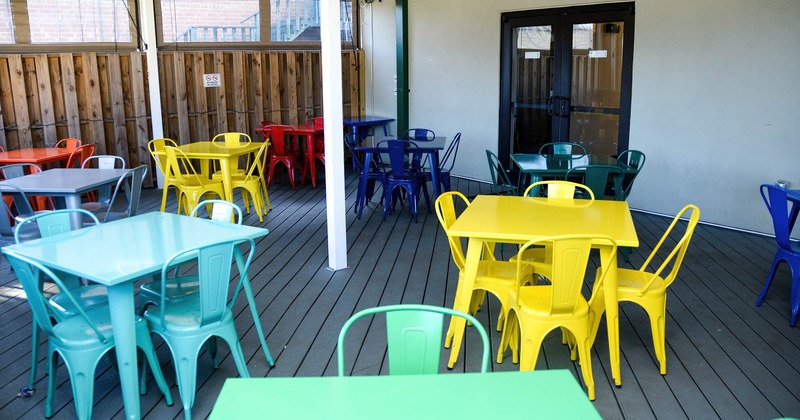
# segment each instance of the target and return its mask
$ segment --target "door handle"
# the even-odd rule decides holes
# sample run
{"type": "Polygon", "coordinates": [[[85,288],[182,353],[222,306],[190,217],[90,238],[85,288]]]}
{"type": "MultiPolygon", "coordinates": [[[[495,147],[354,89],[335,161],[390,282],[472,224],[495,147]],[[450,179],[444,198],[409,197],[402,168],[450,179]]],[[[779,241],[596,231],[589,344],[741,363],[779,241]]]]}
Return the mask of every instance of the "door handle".
{"type": "MultiPolygon", "coordinates": [[[[551,109],[553,109],[552,104],[554,104],[556,99],[558,102],[558,109],[555,113],[556,116],[563,117],[567,116],[569,105],[570,98],[565,96],[561,96],[555,95],[557,96],[551,96],[550,101],[551,101],[551,109]]],[[[553,115],[552,110],[550,115],[553,115]]]]}

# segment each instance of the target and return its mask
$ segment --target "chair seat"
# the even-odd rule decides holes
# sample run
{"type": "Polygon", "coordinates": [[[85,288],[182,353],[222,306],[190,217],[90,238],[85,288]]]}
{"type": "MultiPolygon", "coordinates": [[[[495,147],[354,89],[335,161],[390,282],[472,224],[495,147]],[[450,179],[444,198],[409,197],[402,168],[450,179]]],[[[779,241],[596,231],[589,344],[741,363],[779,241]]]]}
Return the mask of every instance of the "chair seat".
{"type": "Polygon", "coordinates": [[[110,203],[104,202],[94,201],[96,202],[87,202],[81,204],[81,208],[90,212],[95,213],[104,211],[108,209],[110,203]]]}
{"type": "MultiPolygon", "coordinates": [[[[165,330],[172,334],[178,334],[185,333],[192,336],[198,335],[198,326],[200,323],[200,293],[195,293],[184,298],[176,302],[166,305],[164,318],[165,324],[161,323],[161,308],[157,307],[152,307],[146,310],[144,316],[153,326],[154,330],[165,330]]],[[[219,323],[214,323],[207,327],[210,330],[220,329],[220,323],[224,324],[233,322],[233,316],[231,310],[226,310],[221,318],[219,323]]],[[[200,330],[205,329],[201,326],[200,330]]]]}
{"type": "Polygon", "coordinates": [[[652,273],[637,270],[617,268],[618,284],[618,292],[620,300],[625,296],[660,296],[665,295],[667,285],[665,281],[661,276],[657,276],[647,290],[642,293],[642,290],[646,284],[652,277],[652,273]]]}
{"type": "MultiPolygon", "coordinates": [[[[559,318],[563,318],[567,322],[586,317],[588,321],[588,313],[589,307],[586,299],[581,296],[577,299],[577,303],[573,313],[569,314],[551,314],[550,310],[552,290],[552,285],[520,286],[518,301],[520,306],[516,309],[534,317],[540,317],[547,320],[548,324],[559,318]]],[[[514,297],[515,291],[512,291],[509,301],[515,301],[514,297]]]]}
{"type": "MultiPolygon", "coordinates": [[[[168,279],[166,283],[166,300],[171,301],[183,298],[197,293],[199,289],[199,279],[197,275],[187,275],[168,279]]],[[[158,302],[162,293],[162,285],[161,281],[155,281],[144,284],[140,286],[140,295],[145,296],[154,302],[158,302]]]]}
{"type": "MultiPolygon", "coordinates": [[[[57,340],[62,346],[67,345],[74,348],[76,346],[84,346],[88,348],[94,348],[98,346],[97,336],[84,317],[78,316],[62,320],[52,328],[56,331],[57,337],[50,337],[49,340],[57,340]]],[[[102,305],[86,311],[87,315],[98,329],[108,340],[109,349],[114,344],[110,309],[108,305],[102,305]]],[[[146,323],[143,318],[136,316],[135,321],[137,334],[149,334],[146,323]]]]}
{"type": "MultiPolygon", "coordinates": [[[[70,289],[70,292],[75,299],[82,310],[86,311],[95,307],[107,304],[108,300],[108,294],[106,286],[96,285],[91,285],[70,289]]],[[[49,304],[65,318],[71,317],[79,313],[78,309],[75,305],[65,294],[60,293],[50,297],[49,304]]]]}

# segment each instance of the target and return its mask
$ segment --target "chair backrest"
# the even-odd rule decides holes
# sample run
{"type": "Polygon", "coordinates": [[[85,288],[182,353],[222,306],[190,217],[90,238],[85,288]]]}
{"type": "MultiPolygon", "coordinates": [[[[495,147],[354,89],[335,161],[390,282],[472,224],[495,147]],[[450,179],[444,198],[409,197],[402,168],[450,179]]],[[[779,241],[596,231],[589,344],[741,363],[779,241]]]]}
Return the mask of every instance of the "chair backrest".
{"type": "MultiPolygon", "coordinates": [[[[541,309],[547,310],[549,315],[570,315],[574,313],[580,298],[592,246],[600,244],[612,246],[612,260],[611,267],[616,267],[616,243],[612,238],[605,236],[577,235],[561,236],[542,238],[527,242],[520,248],[517,258],[516,282],[517,296],[519,296],[519,289],[525,282],[524,276],[529,275],[524,269],[527,265],[537,265],[525,260],[523,252],[534,246],[545,246],[552,251],[552,260],[549,291],[550,297],[546,307],[541,309]]],[[[597,289],[602,283],[608,270],[605,270],[592,288],[597,289]]],[[[540,286],[525,286],[529,287],[542,287],[540,286]]]]}
{"type": "Polygon", "coordinates": [[[565,179],[583,179],[582,184],[590,188],[595,197],[601,199],[606,196],[606,188],[611,182],[614,187],[614,199],[621,200],[622,196],[621,185],[622,185],[623,171],[619,166],[613,165],[587,165],[583,166],[577,166],[570,169],[567,173],[565,179]]]}
{"type": "Polygon", "coordinates": [[[461,137],[461,133],[460,132],[455,135],[453,139],[448,146],[443,157],[442,158],[440,164],[440,171],[451,171],[455,163],[457,155],[461,137]]]}
{"type": "Polygon", "coordinates": [[[194,185],[201,185],[202,181],[191,161],[182,150],[176,147],[169,146],[165,146],[164,149],[166,156],[166,162],[167,174],[174,177],[179,184],[194,185]]]}
{"type": "Polygon", "coordinates": [[[575,198],[575,193],[576,189],[583,190],[583,193],[592,201],[596,200],[593,191],[585,185],[569,181],[555,180],[545,180],[536,182],[528,186],[522,196],[536,196],[532,193],[539,187],[541,191],[545,191],[548,201],[565,200],[571,200],[575,198]],[[545,189],[541,189],[541,187],[546,187],[545,189]]]}
{"type": "Polygon", "coordinates": [[[213,137],[212,142],[217,143],[221,143],[228,147],[235,147],[240,145],[252,142],[251,138],[248,134],[239,132],[228,132],[219,134],[213,137]]]}
{"type": "Polygon", "coordinates": [[[2,175],[3,179],[10,179],[17,178],[23,176],[27,174],[41,172],[42,168],[37,165],[32,163],[20,163],[18,164],[12,164],[8,165],[0,166],[0,175],[2,175]]]}
{"type": "Polygon", "coordinates": [[[126,169],[126,163],[124,159],[120,156],[112,155],[93,155],[88,158],[82,162],[81,167],[82,168],[92,167],[90,165],[95,164],[98,169],[126,169]]]}
{"type": "Polygon", "coordinates": [[[324,118],[322,117],[311,117],[306,120],[305,124],[312,127],[317,128],[324,128],[324,118]]]}
{"type": "Polygon", "coordinates": [[[400,140],[385,140],[380,142],[375,146],[380,147],[387,147],[390,162],[391,176],[396,179],[404,179],[416,175],[409,172],[406,168],[406,153],[413,153],[413,150],[417,148],[417,145],[412,142],[408,142],[400,140]]]}
{"type": "Polygon", "coordinates": [[[447,308],[426,305],[406,304],[404,305],[393,305],[371,308],[360,311],[348,319],[340,331],[337,344],[337,356],[338,376],[345,376],[344,343],[348,331],[355,322],[364,317],[379,313],[386,313],[386,324],[389,370],[389,375],[428,374],[438,374],[444,315],[464,317],[479,332],[483,345],[481,372],[487,372],[489,361],[489,342],[487,333],[479,321],[470,315],[447,308]]]}
{"type": "Polygon", "coordinates": [[[411,128],[406,130],[398,137],[399,139],[419,141],[431,141],[435,139],[435,134],[433,130],[422,128],[411,128]]]}
{"type": "Polygon", "coordinates": [[[460,202],[466,209],[470,204],[468,198],[458,191],[448,191],[439,195],[434,204],[436,214],[439,221],[447,236],[454,262],[459,270],[463,270],[466,262],[460,237],[449,235],[450,228],[457,218],[456,205],[460,202]]]}
{"type": "Polygon", "coordinates": [[[147,165],[141,165],[129,170],[123,175],[118,180],[110,200],[108,208],[104,217],[103,222],[107,221],[109,216],[113,211],[115,202],[121,191],[125,194],[128,201],[128,206],[124,212],[129,217],[135,216],[138,211],[138,207],[141,195],[142,185],[148,169],[147,165]]]}
{"type": "Polygon", "coordinates": [[[189,217],[196,217],[199,211],[208,205],[212,206],[209,217],[212,221],[224,223],[231,223],[234,213],[236,213],[236,224],[241,225],[242,223],[242,212],[240,207],[235,204],[228,201],[216,199],[210,200],[202,200],[192,211],[189,217]]]}
{"type": "Polygon", "coordinates": [[[493,193],[503,195],[518,195],[518,187],[512,183],[509,178],[505,168],[498,158],[494,153],[487,149],[486,153],[492,180],[493,193]]]}
{"type": "Polygon", "coordinates": [[[773,223],[774,232],[778,246],[784,250],[791,250],[791,244],[790,236],[794,220],[790,220],[789,197],[796,201],[800,202],[800,194],[790,190],[769,184],[761,184],[760,191],[762,198],[770,213],[773,223]]]}
{"type": "MultiPolygon", "coordinates": [[[[170,278],[169,271],[178,265],[185,263],[187,258],[197,258],[198,263],[197,268],[199,287],[199,311],[198,324],[199,328],[222,321],[228,309],[227,303],[234,249],[242,243],[241,239],[224,241],[198,247],[190,248],[177,252],[168,258],[161,271],[162,290],[166,290],[166,282],[170,278]]],[[[251,239],[246,239],[250,249],[245,264],[240,272],[240,276],[247,272],[255,250],[255,242],[251,239]]],[[[166,325],[165,320],[166,298],[162,293],[160,304],[160,325],[166,325]]]]}
{"type": "Polygon", "coordinates": [[[631,168],[635,169],[635,173],[630,173],[626,172],[623,177],[622,184],[622,199],[625,201],[630,194],[634,182],[636,178],[641,171],[644,165],[646,157],[643,152],[636,150],[625,150],[617,156],[618,164],[623,164],[631,168]]]}
{"type": "Polygon", "coordinates": [[[273,154],[277,156],[286,156],[289,152],[289,148],[286,141],[286,136],[295,134],[292,126],[282,125],[276,125],[278,124],[268,126],[269,139],[273,149],[273,154]]]}
{"type": "Polygon", "coordinates": [[[2,185],[2,207],[4,214],[0,214],[0,235],[9,238],[13,238],[18,230],[19,225],[13,225],[12,222],[17,215],[21,219],[23,219],[34,216],[34,211],[26,194],[19,188],[13,185],[2,185]],[[13,203],[16,214],[8,206],[13,203]],[[7,201],[4,199],[11,196],[11,200],[7,201]]]}
{"type": "Polygon", "coordinates": [[[67,232],[73,230],[71,220],[71,215],[75,213],[81,213],[83,218],[90,218],[96,224],[100,223],[96,215],[86,210],[78,208],[72,209],[62,209],[35,214],[19,222],[15,231],[14,235],[16,243],[26,242],[20,238],[19,234],[23,229],[24,225],[34,222],[37,226],[41,237],[43,238],[67,232]]]}
{"type": "MultiPolygon", "coordinates": [[[[34,315],[34,320],[41,329],[49,336],[60,337],[59,330],[55,329],[51,321],[52,316],[47,299],[43,294],[39,286],[39,276],[43,275],[49,278],[59,288],[59,293],[64,295],[71,302],[74,307],[84,319],[85,323],[82,327],[87,326],[93,330],[97,339],[104,344],[108,341],[107,337],[87,315],[62,281],[55,273],[40,263],[11,251],[6,250],[4,252],[24,290],[29,304],[34,315]]],[[[104,327],[107,333],[111,333],[110,324],[104,327]]]]}
{"type": "Polygon", "coordinates": [[[554,142],[550,143],[546,143],[540,147],[539,154],[546,155],[586,155],[587,152],[584,146],[578,143],[566,142],[554,142]]]}
{"type": "Polygon", "coordinates": [[[665,286],[669,286],[676,278],[681,266],[694,231],[700,217],[700,211],[697,206],[690,204],[684,207],[675,217],[647,259],[643,264],[639,271],[645,272],[647,268],[672,232],[675,227],[687,212],[691,211],[684,233],[676,243],[674,247],[641,289],[640,294],[644,294],[650,287],[657,276],[661,276],[664,280],[665,286]],[[665,269],[669,271],[664,274],[665,269]]]}
{"type": "Polygon", "coordinates": [[[82,146],[82,141],[76,138],[65,138],[60,140],[55,144],[54,148],[60,148],[75,149],[82,146]]]}
{"type": "Polygon", "coordinates": [[[177,143],[173,140],[168,138],[159,138],[148,141],[148,150],[153,158],[155,162],[157,169],[160,170],[165,177],[168,175],[165,171],[166,167],[166,154],[158,154],[156,153],[164,151],[165,146],[178,147],[177,143]]]}
{"type": "Polygon", "coordinates": [[[82,145],[73,150],[66,163],[65,168],[79,168],[82,162],[83,162],[87,159],[94,154],[95,148],[94,144],[85,144],[87,145],[82,145]]]}

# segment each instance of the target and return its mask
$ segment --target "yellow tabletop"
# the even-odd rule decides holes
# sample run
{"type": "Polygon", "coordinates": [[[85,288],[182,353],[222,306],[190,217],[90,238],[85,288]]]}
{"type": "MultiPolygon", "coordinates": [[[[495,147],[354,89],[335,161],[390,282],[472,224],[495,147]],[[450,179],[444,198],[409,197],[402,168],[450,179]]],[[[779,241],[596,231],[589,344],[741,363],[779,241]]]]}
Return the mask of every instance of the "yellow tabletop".
{"type": "MultiPolygon", "coordinates": [[[[639,242],[627,202],[621,201],[596,200],[592,202],[585,200],[556,201],[545,198],[479,195],[451,226],[449,234],[469,239],[465,265],[461,281],[465,284],[457,289],[454,305],[454,309],[467,312],[469,308],[472,290],[484,244],[491,243],[522,243],[542,237],[577,234],[585,234],[612,237],[619,246],[638,247],[639,242]]],[[[617,283],[616,270],[609,270],[605,277],[603,290],[598,291],[597,306],[591,309],[596,315],[605,310],[607,323],[609,348],[613,377],[617,385],[621,384],[619,357],[617,283]]],[[[448,366],[452,367],[457,359],[464,331],[463,320],[453,317],[450,328],[454,338],[448,366]]],[[[599,246],[602,267],[616,267],[616,255],[609,247],[599,246]]]]}

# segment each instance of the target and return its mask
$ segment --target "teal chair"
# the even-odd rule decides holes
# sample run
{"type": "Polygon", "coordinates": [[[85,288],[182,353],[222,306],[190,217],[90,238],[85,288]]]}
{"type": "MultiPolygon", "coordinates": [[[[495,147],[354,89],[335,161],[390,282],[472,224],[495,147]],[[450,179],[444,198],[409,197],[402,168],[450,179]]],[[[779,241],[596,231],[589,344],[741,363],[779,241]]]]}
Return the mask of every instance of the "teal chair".
{"type": "Polygon", "coordinates": [[[623,178],[621,187],[622,189],[622,199],[626,201],[630,194],[634,182],[644,165],[646,158],[645,154],[638,150],[626,150],[620,153],[617,157],[617,163],[624,165],[635,170],[635,173],[625,173],[623,178]]]}
{"type": "Polygon", "coordinates": [[[519,195],[518,187],[511,182],[507,171],[502,163],[494,153],[487,149],[486,153],[492,180],[492,186],[493,194],[498,195],[519,195]]]}
{"type": "MultiPolygon", "coordinates": [[[[24,289],[33,313],[34,322],[48,335],[48,355],[47,362],[48,384],[48,393],[45,404],[45,417],[52,416],[52,401],[56,385],[57,354],[62,357],[69,372],[76,412],[79,419],[90,419],[92,411],[95,369],[100,358],[114,347],[110,310],[108,305],[99,305],[87,310],[82,309],[79,302],[53,271],[35,261],[6,250],[4,252],[24,289]],[[56,318],[51,306],[41,291],[39,278],[42,274],[50,278],[78,311],[78,315],[60,321],[53,325],[52,319],[56,318]]],[[[169,389],[163,376],[154,350],[147,325],[142,318],[136,317],[136,344],[144,353],[152,369],[159,388],[163,393],[167,404],[172,405],[172,400],[169,389]]]]}
{"type": "Polygon", "coordinates": [[[544,155],[575,155],[582,156],[588,154],[584,146],[578,143],[566,142],[553,142],[551,143],[546,143],[541,146],[538,153],[544,155]]]}
{"type": "MultiPolygon", "coordinates": [[[[53,318],[57,321],[62,321],[80,314],[80,310],[86,311],[98,306],[107,305],[107,290],[104,286],[96,285],[81,286],[78,278],[69,274],[55,271],[63,285],[68,288],[70,294],[57,293],[48,300],[53,318]]],[[[17,224],[14,233],[15,243],[23,243],[30,239],[30,231],[34,229],[38,232],[34,239],[39,237],[43,238],[70,231],[72,227],[70,218],[73,213],[82,213],[89,220],[99,223],[96,215],[81,209],[65,209],[41,213],[25,218],[17,224]]],[[[37,369],[38,339],[39,328],[33,322],[32,329],[32,352],[31,369],[28,387],[20,390],[20,395],[31,396],[35,389],[35,378],[37,369]]],[[[39,279],[39,288],[41,289],[42,279],[39,279]]]]}
{"type": "Polygon", "coordinates": [[[621,190],[623,175],[623,171],[618,165],[586,165],[574,167],[567,172],[565,179],[569,181],[578,180],[582,184],[588,187],[593,193],[596,199],[603,199],[606,195],[607,185],[613,185],[613,200],[622,200],[622,190],[621,190]]]}
{"type": "MultiPolygon", "coordinates": [[[[162,294],[159,304],[146,310],[144,316],[154,332],[162,337],[170,349],[172,354],[179,391],[186,419],[191,419],[191,410],[194,401],[196,385],[197,360],[201,348],[206,341],[213,337],[219,337],[226,341],[241,377],[248,378],[249,374],[236,331],[233,315],[227,299],[235,248],[241,240],[216,243],[201,247],[190,248],[179,252],[168,258],[161,271],[162,290],[166,289],[166,284],[170,279],[169,272],[178,265],[185,263],[190,259],[196,259],[199,283],[198,292],[168,304],[166,297],[162,294]]],[[[239,277],[246,275],[255,249],[255,242],[248,238],[250,252],[239,277]]],[[[212,339],[211,343],[213,351],[214,343],[212,339]]]]}
{"type": "Polygon", "coordinates": [[[339,333],[337,347],[338,376],[345,376],[344,345],[346,335],[351,326],[361,318],[379,313],[386,313],[386,323],[389,369],[389,375],[430,374],[438,373],[442,343],[442,334],[445,315],[464,317],[481,335],[483,346],[481,372],[485,374],[488,370],[489,358],[489,341],[487,333],[479,321],[472,316],[452,309],[426,305],[412,304],[403,305],[393,305],[371,308],[360,311],[347,320],[339,333]]]}

